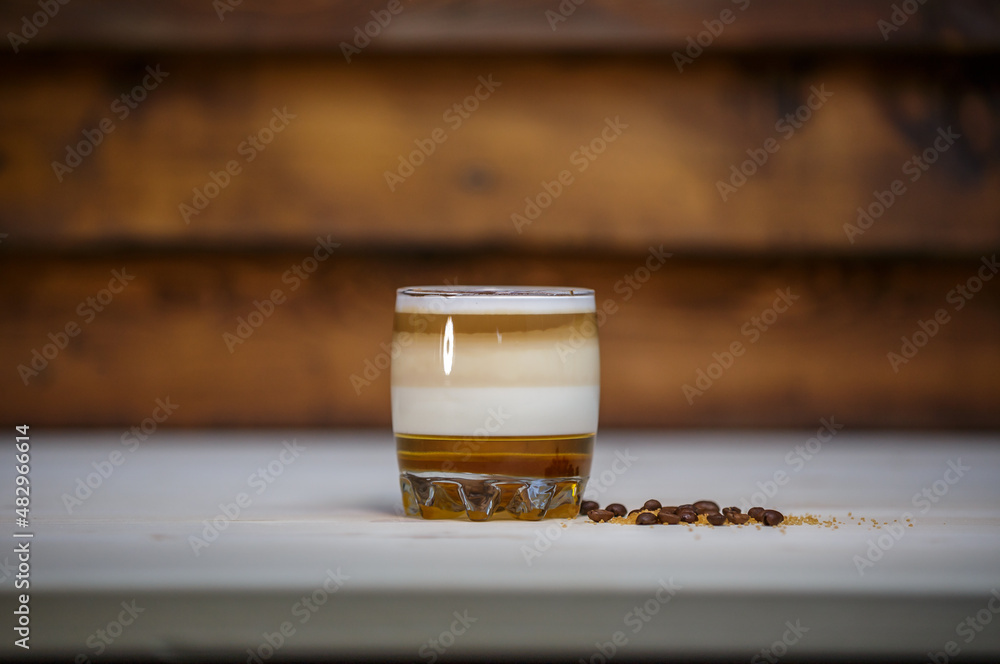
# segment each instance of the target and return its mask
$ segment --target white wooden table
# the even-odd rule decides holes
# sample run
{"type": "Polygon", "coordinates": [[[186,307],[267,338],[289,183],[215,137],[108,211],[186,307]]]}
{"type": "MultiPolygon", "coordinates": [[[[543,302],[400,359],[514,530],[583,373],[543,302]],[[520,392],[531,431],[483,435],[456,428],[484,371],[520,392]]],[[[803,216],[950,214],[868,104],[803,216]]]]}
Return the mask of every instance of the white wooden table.
{"type": "Polygon", "coordinates": [[[586,521],[498,522],[433,522],[401,517],[393,444],[389,432],[157,432],[132,451],[119,442],[122,432],[47,432],[32,429],[30,526],[15,526],[13,458],[0,466],[7,544],[0,551],[2,606],[8,624],[17,605],[15,532],[30,532],[30,652],[17,647],[9,627],[0,648],[0,658],[83,655],[92,661],[136,654],[166,659],[210,655],[248,661],[272,656],[389,657],[428,662],[530,654],[577,661],[699,655],[750,659],[890,655],[927,659],[927,654],[959,649],[963,661],[1000,656],[1000,548],[1000,436],[840,432],[815,453],[798,453],[812,432],[757,433],[601,432],[593,475],[605,484],[597,500],[636,506],[649,497],[677,503],[706,498],[737,505],[774,481],[777,492],[766,504],[789,514],[814,513],[848,522],[838,527],[801,526],[779,529],[596,525],[586,521]],[[904,523],[908,515],[914,527],[873,528],[869,521],[904,523]],[[294,438],[300,450],[282,447],[294,438]]]}

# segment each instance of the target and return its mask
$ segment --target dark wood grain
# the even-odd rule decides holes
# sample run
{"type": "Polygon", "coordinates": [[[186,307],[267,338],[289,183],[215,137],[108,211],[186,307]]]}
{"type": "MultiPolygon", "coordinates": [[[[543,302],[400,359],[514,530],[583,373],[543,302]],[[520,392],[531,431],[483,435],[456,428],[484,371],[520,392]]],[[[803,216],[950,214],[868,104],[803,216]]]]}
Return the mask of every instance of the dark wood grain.
{"type": "Polygon", "coordinates": [[[307,251],[254,255],[121,253],[105,257],[5,257],[0,263],[0,364],[3,368],[0,419],[42,425],[134,426],[151,415],[158,397],[179,405],[170,426],[390,426],[388,373],[369,367],[386,363],[395,287],[419,283],[532,283],[591,286],[617,309],[602,326],[602,426],[808,427],[831,415],[848,427],[971,428],[1000,426],[995,396],[1000,392],[1000,279],[989,281],[957,312],[948,292],[977,273],[981,260],[691,259],[676,254],[642,284],[647,256],[562,256],[494,254],[404,256],[389,253],[357,254],[342,246],[295,290],[281,275],[310,255],[307,251]],[[288,298],[242,343],[228,347],[224,337],[277,287],[288,298]],[[888,358],[941,308],[951,317],[908,363],[893,369],[888,358]],[[71,322],[81,329],[25,386],[17,371],[71,322]],[[703,394],[686,399],[682,386],[696,384],[698,369],[719,373],[708,366],[737,341],[746,349],[703,394]],[[87,297],[97,297],[118,269],[135,277],[89,324],[87,297]],[[753,316],[768,320],[779,289],[799,298],[754,341],[753,316]]]}
{"type": "MultiPolygon", "coordinates": [[[[92,0],[65,4],[39,30],[21,50],[26,52],[73,47],[140,50],[225,49],[323,49],[340,53],[340,42],[354,40],[356,30],[374,19],[370,12],[379,12],[385,25],[373,27],[369,51],[458,50],[464,51],[501,50],[512,51],[682,49],[713,21],[728,20],[710,46],[722,50],[866,48],[877,49],[917,48],[942,51],[996,50],[1000,39],[1000,14],[995,3],[979,0],[955,2],[895,3],[901,10],[895,16],[893,3],[851,0],[831,4],[729,0],[659,2],[650,0],[569,2],[550,1],[446,1],[420,3],[398,0],[396,15],[388,15],[389,1],[362,3],[319,0],[274,3],[261,0],[178,0],[170,3],[147,0],[92,0]]],[[[22,18],[40,12],[37,0],[9,0],[0,5],[0,25],[5,33],[22,29],[22,18]]]]}
{"type": "Polygon", "coordinates": [[[706,60],[685,75],[656,58],[374,58],[351,65],[324,56],[248,57],[55,57],[11,62],[0,84],[0,223],[13,247],[82,249],[120,246],[270,247],[307,245],[317,233],[332,233],[352,246],[464,250],[471,247],[638,251],[655,242],[683,251],[860,253],[913,252],[979,253],[1000,247],[1000,88],[984,61],[930,60],[876,68],[864,60],[804,62],[706,60]],[[134,110],[125,109],[119,98],[150,77],[146,68],[160,67],[165,77],[134,110]],[[865,207],[878,212],[896,180],[904,189],[862,235],[844,232],[865,207]],[[274,121],[276,108],[295,117],[259,151],[246,142],[274,121]],[[404,181],[387,182],[386,172],[408,174],[399,164],[422,145],[432,150],[404,181]],[[90,150],[86,132],[101,139],[71,172],[64,169],[75,146],[90,150]],[[912,161],[937,142],[947,148],[921,169],[912,161]],[[500,84],[484,101],[473,98],[482,78],[500,84]],[[193,208],[201,191],[217,194],[201,212],[193,208]],[[477,108],[463,119],[452,108],[466,101],[477,108]],[[604,151],[585,158],[579,149],[590,144],[604,151]],[[530,225],[531,213],[526,198],[542,203],[530,225]],[[736,167],[752,174],[742,185],[736,167]],[[547,189],[558,194],[546,209],[547,189]],[[607,126],[620,121],[619,137],[607,126]],[[558,184],[563,171],[573,183],[558,184]],[[229,178],[227,163],[240,170],[229,178]]]}

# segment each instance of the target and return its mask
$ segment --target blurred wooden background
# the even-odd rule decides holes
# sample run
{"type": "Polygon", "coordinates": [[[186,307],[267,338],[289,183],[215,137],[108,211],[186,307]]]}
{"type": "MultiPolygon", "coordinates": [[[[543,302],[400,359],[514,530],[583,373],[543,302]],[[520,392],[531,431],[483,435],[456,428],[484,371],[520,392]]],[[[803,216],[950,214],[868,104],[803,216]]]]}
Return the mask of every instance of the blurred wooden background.
{"type": "Polygon", "coordinates": [[[602,426],[811,426],[831,415],[848,427],[1000,427],[1000,284],[989,267],[1000,246],[1000,9],[993,2],[893,3],[601,2],[272,3],[77,1],[64,5],[13,0],[0,5],[0,24],[6,37],[0,70],[0,419],[36,425],[138,425],[164,398],[177,405],[170,426],[389,426],[389,385],[384,346],[389,340],[395,287],[446,282],[592,286],[613,311],[602,324],[602,426]],[[276,288],[284,297],[241,344],[229,337],[276,288]],[[721,372],[709,366],[737,340],[747,349],[721,372]],[[769,314],[779,289],[798,297],[785,313],[769,314]],[[905,364],[890,359],[915,335],[922,344],[905,364]],[[689,397],[701,370],[718,375],[701,395],[689,397]],[[402,181],[385,176],[423,145],[402,181]],[[850,230],[861,206],[874,216],[862,233],[850,230]],[[318,239],[336,248],[328,259],[312,263],[318,239]],[[649,275],[643,266],[662,251],[673,255],[649,275]],[[132,279],[105,292],[116,270],[132,279]],[[563,170],[573,181],[555,187],[563,170]],[[941,309],[948,322],[929,323],[941,309]]]}

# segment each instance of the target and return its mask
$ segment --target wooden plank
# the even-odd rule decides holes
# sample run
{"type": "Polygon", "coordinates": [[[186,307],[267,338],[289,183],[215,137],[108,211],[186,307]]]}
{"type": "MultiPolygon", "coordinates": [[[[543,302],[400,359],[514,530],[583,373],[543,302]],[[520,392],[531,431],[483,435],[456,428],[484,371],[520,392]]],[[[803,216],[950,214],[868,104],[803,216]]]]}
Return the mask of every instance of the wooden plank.
{"type": "Polygon", "coordinates": [[[956,252],[976,254],[1000,247],[1000,144],[995,140],[1000,91],[980,60],[872,67],[863,61],[828,62],[798,71],[769,58],[742,67],[721,59],[700,61],[686,74],[656,58],[373,58],[351,65],[326,57],[247,57],[49,58],[10,62],[0,82],[0,145],[4,145],[0,224],[11,245],[84,249],[109,245],[305,246],[318,234],[331,232],[352,246],[445,248],[490,247],[638,251],[659,242],[684,251],[956,252]],[[860,207],[875,215],[864,235],[848,235],[844,226],[858,223],[860,207]],[[120,98],[137,87],[143,102],[128,110],[120,98]],[[146,67],[164,72],[155,90],[142,90],[141,82],[154,83],[146,67]],[[928,151],[935,163],[918,167],[913,160],[928,151]],[[463,118],[452,108],[458,103],[474,109],[463,118]],[[260,135],[259,150],[247,140],[260,135]]]}
{"type": "Polygon", "coordinates": [[[166,3],[149,0],[94,0],[57,5],[53,17],[35,19],[36,34],[23,24],[40,11],[38,0],[9,0],[0,6],[0,26],[25,38],[27,44],[12,43],[27,52],[70,47],[147,50],[214,49],[324,49],[339,52],[341,41],[354,41],[356,31],[375,19],[380,23],[369,28],[372,51],[425,50],[593,50],[685,49],[691,39],[710,28],[704,40],[714,48],[730,50],[861,47],[881,49],[918,48],[946,51],[996,49],[1000,40],[1000,16],[994,3],[971,0],[943,3],[899,2],[900,10],[894,14],[893,3],[847,0],[831,6],[787,0],[763,3],[742,0],[678,1],[674,2],[589,0],[581,3],[473,1],[422,3],[398,2],[349,3],[326,0],[274,3],[261,0],[184,0],[166,3]]]}
{"type": "Polygon", "coordinates": [[[669,258],[648,278],[643,265],[661,265],[651,254],[616,257],[479,254],[464,256],[342,253],[342,246],[296,289],[282,274],[303,262],[309,252],[252,255],[168,254],[157,256],[125,253],[103,257],[6,257],[0,264],[0,366],[4,366],[0,419],[37,425],[135,426],[152,414],[157,398],[180,405],[169,426],[389,426],[389,383],[385,370],[395,287],[420,283],[533,283],[590,286],[616,309],[602,324],[602,426],[808,427],[831,415],[848,427],[1000,427],[996,398],[1000,385],[1000,280],[987,281],[970,300],[948,292],[976,275],[981,259],[864,261],[807,258],[790,260],[669,258]],[[276,288],[288,297],[231,353],[224,338],[276,288]],[[913,338],[940,308],[950,317],[914,355],[895,372],[886,354],[901,351],[901,337],[913,338]],[[697,386],[698,370],[720,374],[711,364],[737,341],[745,348],[702,394],[686,398],[683,385],[697,386]],[[110,303],[102,293],[115,269],[135,277],[110,303]],[[54,356],[24,385],[17,368],[31,363],[34,350],[54,356]],[[783,313],[766,312],[785,289],[798,299],[783,313]],[[104,298],[103,311],[91,313],[87,297],[104,298]],[[81,327],[76,337],[59,336],[69,322],[81,327]],[[66,348],[46,348],[51,332],[66,348]],[[754,316],[769,328],[756,338],[754,316]]]}

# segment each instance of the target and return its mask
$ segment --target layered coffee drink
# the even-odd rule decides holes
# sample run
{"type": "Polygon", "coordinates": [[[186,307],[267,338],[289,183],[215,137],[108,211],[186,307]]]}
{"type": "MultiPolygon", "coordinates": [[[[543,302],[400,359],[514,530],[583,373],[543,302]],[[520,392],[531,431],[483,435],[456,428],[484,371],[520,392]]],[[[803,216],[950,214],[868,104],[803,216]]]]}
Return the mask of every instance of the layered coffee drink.
{"type": "Polygon", "coordinates": [[[392,368],[392,415],[405,513],[426,518],[465,518],[469,519],[575,517],[590,470],[599,407],[599,353],[594,294],[590,289],[523,287],[465,287],[409,287],[397,291],[392,368]]]}

